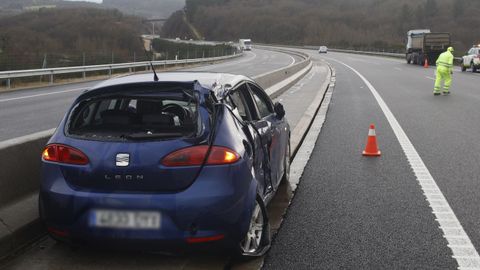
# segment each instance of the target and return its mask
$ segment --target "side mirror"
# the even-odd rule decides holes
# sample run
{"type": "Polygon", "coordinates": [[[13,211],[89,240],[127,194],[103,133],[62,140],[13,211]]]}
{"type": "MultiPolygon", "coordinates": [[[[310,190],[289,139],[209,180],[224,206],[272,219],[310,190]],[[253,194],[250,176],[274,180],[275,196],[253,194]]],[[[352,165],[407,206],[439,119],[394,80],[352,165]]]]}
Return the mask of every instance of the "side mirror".
{"type": "Polygon", "coordinates": [[[276,114],[276,117],[280,120],[284,118],[285,114],[285,110],[282,104],[278,102],[277,101],[274,105],[274,110],[276,114]]]}

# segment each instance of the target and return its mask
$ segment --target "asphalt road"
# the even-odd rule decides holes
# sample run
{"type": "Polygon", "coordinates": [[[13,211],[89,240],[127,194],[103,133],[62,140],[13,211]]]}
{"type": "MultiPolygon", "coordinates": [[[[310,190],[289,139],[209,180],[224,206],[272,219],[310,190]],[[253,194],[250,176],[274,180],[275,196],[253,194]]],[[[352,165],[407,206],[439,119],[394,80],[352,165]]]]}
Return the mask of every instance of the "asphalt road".
{"type": "MultiPolygon", "coordinates": [[[[383,99],[425,164],[476,249],[480,251],[480,212],[477,207],[480,202],[480,146],[476,138],[479,133],[480,74],[455,72],[450,96],[433,97],[434,68],[427,69],[407,64],[400,60],[376,57],[336,53],[319,55],[312,51],[304,51],[311,53],[319,66],[293,87],[278,98],[285,104],[289,121],[293,127],[317,88],[324,70],[320,64],[321,59],[328,60],[337,71],[336,84],[327,118],[282,226],[265,261],[264,269],[456,269],[458,265],[433,213],[395,133],[366,83],[344,63],[356,70],[367,79],[383,99]],[[368,158],[362,156],[370,123],[375,124],[382,157],[368,158]]],[[[134,259],[123,253],[99,253],[87,250],[72,251],[47,239],[6,265],[6,269],[103,269],[107,268],[126,269],[134,268],[157,269],[223,269],[225,257],[166,257],[149,254],[136,254],[134,259]]],[[[250,61],[264,61],[257,56],[248,55],[241,60],[249,70],[253,69],[250,61]]],[[[222,70],[235,67],[228,66],[226,62],[222,70]]]]}
{"type": "Polygon", "coordinates": [[[292,204],[264,265],[264,269],[456,269],[458,266],[428,202],[393,130],[365,82],[344,63],[356,70],[369,81],[386,103],[430,172],[477,251],[480,250],[480,212],[478,208],[480,201],[480,145],[477,138],[480,133],[479,117],[480,91],[480,75],[455,71],[451,96],[433,96],[434,68],[425,69],[417,66],[408,65],[402,60],[338,53],[329,53],[321,56],[310,51],[315,58],[324,58],[334,66],[337,72],[337,80],[326,122],[318,139],[311,158],[306,167],[292,204]],[[383,156],[377,158],[365,158],[361,154],[364,148],[370,123],[376,123],[379,146],[383,156]]]}
{"type": "MultiPolygon", "coordinates": [[[[48,238],[44,238],[23,253],[0,265],[1,270],[20,270],[27,269],[42,270],[73,269],[77,270],[110,269],[193,269],[225,269],[226,265],[230,263],[230,257],[225,255],[214,256],[210,255],[186,256],[164,256],[160,254],[100,251],[88,248],[73,250],[48,238]]],[[[323,61],[314,61],[314,65],[311,71],[291,88],[278,97],[276,101],[282,102],[286,111],[287,118],[293,130],[303,115],[307,106],[298,106],[299,102],[309,105],[305,100],[312,101],[317,94],[321,85],[327,76],[329,69],[323,61]]],[[[259,55],[258,51],[254,49],[253,53],[257,54],[256,59],[263,59],[265,65],[280,65],[280,62],[271,61],[259,55]]],[[[277,200],[288,200],[287,193],[283,194],[278,193],[277,200]]],[[[233,268],[238,264],[243,262],[234,262],[233,268]]],[[[232,62],[223,64],[236,64],[232,62]]],[[[256,69],[262,69],[258,65],[256,69]]],[[[241,265],[239,269],[243,269],[241,265]]]]}
{"type": "MultiPolygon", "coordinates": [[[[37,132],[54,128],[58,125],[64,114],[75,98],[83,91],[99,82],[88,82],[26,90],[22,90],[0,94],[0,141],[30,134],[37,132]]],[[[298,56],[293,56],[283,53],[258,49],[254,49],[253,51],[245,53],[245,56],[237,59],[216,64],[199,67],[186,70],[224,72],[252,76],[259,75],[276,69],[290,65],[300,60],[298,56]]]]}

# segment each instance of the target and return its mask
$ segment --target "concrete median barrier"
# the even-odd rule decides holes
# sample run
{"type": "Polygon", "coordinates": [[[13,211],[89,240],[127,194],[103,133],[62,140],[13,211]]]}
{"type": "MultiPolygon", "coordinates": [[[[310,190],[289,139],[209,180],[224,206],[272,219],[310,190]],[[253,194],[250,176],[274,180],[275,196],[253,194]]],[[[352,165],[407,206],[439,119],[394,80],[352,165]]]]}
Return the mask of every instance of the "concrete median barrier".
{"type": "MultiPolygon", "coordinates": [[[[300,56],[303,60],[292,65],[287,67],[282,68],[263,74],[254,77],[255,81],[261,86],[265,89],[267,89],[282,81],[293,76],[299,72],[303,70],[310,65],[311,65],[311,61],[310,57],[306,54],[301,53],[293,51],[284,50],[276,48],[266,47],[261,46],[261,48],[295,55],[300,56]]],[[[295,81],[285,87],[287,89],[297,81],[295,81]]],[[[277,95],[281,94],[281,90],[274,93],[277,95]]],[[[307,70],[303,74],[309,71],[307,70]]]]}
{"type": "Polygon", "coordinates": [[[40,158],[41,152],[54,130],[45,131],[10,140],[0,142],[0,164],[1,168],[0,185],[0,258],[21,247],[42,233],[42,229],[38,217],[37,196],[40,180],[40,158]]]}
{"type": "MultiPolygon", "coordinates": [[[[41,152],[54,130],[48,130],[42,132],[6,141],[0,143],[0,167],[2,174],[0,178],[0,259],[4,258],[45,234],[44,230],[39,219],[37,205],[41,166],[41,152]]],[[[312,66],[310,57],[305,54],[279,49],[270,49],[300,56],[302,60],[289,66],[253,77],[264,88],[270,96],[275,97],[281,94],[308,73],[312,66]]]]}

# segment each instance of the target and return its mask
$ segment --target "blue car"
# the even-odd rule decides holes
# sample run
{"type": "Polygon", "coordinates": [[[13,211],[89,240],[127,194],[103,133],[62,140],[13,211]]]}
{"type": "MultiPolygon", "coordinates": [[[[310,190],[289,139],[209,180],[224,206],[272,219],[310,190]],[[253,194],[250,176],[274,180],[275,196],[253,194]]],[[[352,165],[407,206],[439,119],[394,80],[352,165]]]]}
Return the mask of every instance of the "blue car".
{"type": "Polygon", "coordinates": [[[270,248],[270,232],[266,206],[274,195],[281,181],[288,181],[290,162],[290,131],[282,104],[274,104],[262,88],[249,78],[230,74],[187,72],[175,72],[156,75],[145,74],[120,77],[106,81],[85,92],[76,99],[42,153],[43,172],[39,201],[40,215],[51,237],[59,241],[75,245],[89,245],[155,251],[172,251],[210,247],[227,249],[243,256],[261,256],[270,248]]]}

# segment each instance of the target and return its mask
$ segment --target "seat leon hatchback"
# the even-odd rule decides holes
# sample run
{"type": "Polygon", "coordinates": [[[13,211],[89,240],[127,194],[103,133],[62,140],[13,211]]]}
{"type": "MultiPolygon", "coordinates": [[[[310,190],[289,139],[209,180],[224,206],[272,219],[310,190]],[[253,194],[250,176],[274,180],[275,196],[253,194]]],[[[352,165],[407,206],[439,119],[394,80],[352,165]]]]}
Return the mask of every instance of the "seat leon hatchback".
{"type": "Polygon", "coordinates": [[[51,237],[72,244],[158,251],[171,251],[209,247],[227,249],[244,256],[260,256],[270,247],[269,223],[266,207],[282,180],[288,179],[290,162],[289,128],[282,105],[278,103],[274,105],[264,90],[248,77],[227,74],[189,72],[161,73],[155,77],[149,74],[125,76],[106,81],[83,93],[75,100],[42,153],[43,172],[39,201],[40,215],[51,237]]]}

